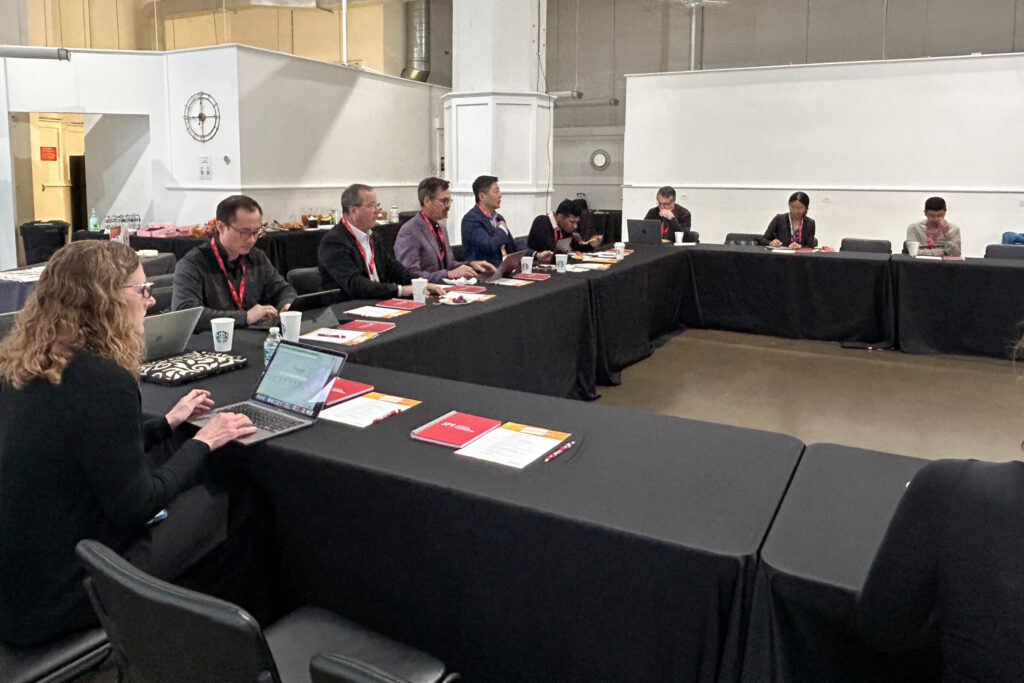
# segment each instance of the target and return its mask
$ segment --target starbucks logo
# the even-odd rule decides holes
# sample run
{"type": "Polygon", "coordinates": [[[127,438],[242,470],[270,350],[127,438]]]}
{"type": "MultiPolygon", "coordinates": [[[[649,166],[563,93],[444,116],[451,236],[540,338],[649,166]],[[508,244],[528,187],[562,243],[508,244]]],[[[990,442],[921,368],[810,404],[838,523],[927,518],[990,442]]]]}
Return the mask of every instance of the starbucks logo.
{"type": "Polygon", "coordinates": [[[229,339],[229,335],[226,331],[220,330],[215,333],[215,341],[220,344],[227,343],[229,339]]]}

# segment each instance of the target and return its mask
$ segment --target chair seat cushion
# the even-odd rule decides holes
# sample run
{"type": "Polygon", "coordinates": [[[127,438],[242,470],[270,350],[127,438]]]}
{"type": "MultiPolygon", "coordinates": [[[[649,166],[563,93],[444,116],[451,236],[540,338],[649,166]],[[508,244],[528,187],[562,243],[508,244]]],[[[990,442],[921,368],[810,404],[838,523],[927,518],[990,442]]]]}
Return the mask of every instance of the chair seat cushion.
{"type": "Polygon", "coordinates": [[[105,633],[101,627],[74,633],[55,641],[28,648],[16,648],[0,642],[0,679],[6,683],[25,683],[30,681],[69,680],[76,675],[92,669],[104,661],[111,649],[105,633]]]}
{"type": "Polygon", "coordinates": [[[293,612],[265,630],[264,634],[283,682],[310,681],[309,664],[314,655],[321,653],[338,653],[363,661],[396,677],[415,683],[435,683],[441,680],[445,671],[445,664],[430,655],[369,630],[334,613],[318,607],[304,607],[293,612]]]}

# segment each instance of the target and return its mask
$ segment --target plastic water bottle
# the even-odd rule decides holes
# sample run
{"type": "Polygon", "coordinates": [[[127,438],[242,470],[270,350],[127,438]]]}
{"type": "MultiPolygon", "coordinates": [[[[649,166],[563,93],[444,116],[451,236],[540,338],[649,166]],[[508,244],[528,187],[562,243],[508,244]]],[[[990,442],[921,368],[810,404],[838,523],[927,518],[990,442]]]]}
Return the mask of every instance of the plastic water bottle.
{"type": "Polygon", "coordinates": [[[89,232],[99,232],[99,220],[95,209],[94,207],[91,211],[89,219],[89,232]]]}
{"type": "Polygon", "coordinates": [[[282,339],[279,327],[270,327],[268,336],[264,343],[264,358],[265,366],[269,365],[270,360],[276,351],[282,339]]]}

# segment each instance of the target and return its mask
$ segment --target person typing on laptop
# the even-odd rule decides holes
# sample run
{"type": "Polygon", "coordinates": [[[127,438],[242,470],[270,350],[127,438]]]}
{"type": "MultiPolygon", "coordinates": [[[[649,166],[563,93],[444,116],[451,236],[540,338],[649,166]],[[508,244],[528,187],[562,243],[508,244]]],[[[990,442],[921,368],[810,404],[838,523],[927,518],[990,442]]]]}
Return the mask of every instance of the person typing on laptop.
{"type": "MultiPolygon", "coordinates": [[[[74,554],[77,541],[88,538],[101,540],[148,573],[173,581],[205,561],[211,552],[230,547],[242,539],[229,539],[227,494],[209,488],[204,464],[209,454],[231,440],[256,431],[247,418],[233,414],[219,414],[190,439],[175,438],[175,428],[193,415],[209,412],[213,404],[207,391],[192,390],[165,415],[144,422],[138,385],[144,315],[155,302],[136,253],[122,243],[91,241],[74,242],[57,251],[48,263],[33,294],[0,347],[0,583],[0,638],[18,646],[31,646],[98,623],[81,583],[85,575],[74,554]],[[146,524],[166,509],[167,520],[151,527],[146,524]]],[[[224,561],[236,561],[240,556],[227,552],[224,561]]],[[[216,592],[215,586],[195,586],[216,592]]]]}
{"type": "Polygon", "coordinates": [[[659,189],[656,196],[657,206],[650,209],[645,216],[644,220],[661,220],[661,237],[664,242],[674,242],[677,231],[684,233],[683,242],[689,242],[694,240],[690,237],[692,215],[687,209],[676,203],[676,190],[670,186],[664,186],[659,189]]]}
{"type": "Polygon", "coordinates": [[[176,265],[173,285],[172,311],[201,306],[203,310],[196,331],[209,330],[211,319],[221,317],[233,318],[237,327],[251,326],[271,320],[287,309],[297,293],[280,274],[263,251],[254,245],[263,233],[262,209],[256,201],[244,195],[233,195],[219,202],[216,212],[217,222],[214,237],[189,251],[176,265]]]}
{"type": "Polygon", "coordinates": [[[595,235],[588,240],[581,240],[578,231],[579,223],[582,212],[579,205],[568,199],[563,199],[554,211],[539,215],[534,220],[531,226],[527,244],[529,248],[538,252],[538,259],[543,254],[554,252],[558,242],[566,238],[571,238],[569,251],[591,252],[602,242],[602,235],[595,235]]]}
{"type": "MultiPolygon", "coordinates": [[[[380,207],[374,189],[368,185],[356,183],[346,188],[341,197],[343,219],[325,235],[319,246],[318,257],[322,289],[340,289],[340,300],[361,299],[383,299],[412,296],[411,274],[372,230],[380,207]]],[[[445,291],[435,284],[429,283],[426,291],[440,295],[445,291]]]]}

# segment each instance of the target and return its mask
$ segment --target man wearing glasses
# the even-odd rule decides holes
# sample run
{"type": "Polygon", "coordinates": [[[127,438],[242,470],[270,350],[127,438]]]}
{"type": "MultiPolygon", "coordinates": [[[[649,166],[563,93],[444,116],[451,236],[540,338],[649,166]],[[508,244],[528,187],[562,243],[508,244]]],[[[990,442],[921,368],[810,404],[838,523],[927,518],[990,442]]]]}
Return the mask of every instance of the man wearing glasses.
{"type": "MultiPolygon", "coordinates": [[[[318,253],[319,269],[323,289],[340,289],[342,300],[359,299],[383,299],[412,296],[411,274],[395,257],[393,251],[385,246],[377,235],[372,232],[379,206],[373,187],[356,183],[346,188],[341,197],[343,219],[326,234],[320,244],[318,253]]],[[[443,290],[432,283],[427,285],[428,291],[443,295],[443,290]]]]}
{"type": "Polygon", "coordinates": [[[474,278],[479,272],[485,277],[492,275],[495,269],[491,264],[480,260],[467,263],[454,260],[445,229],[438,223],[448,216],[451,203],[450,185],[448,181],[435,177],[427,177],[418,186],[418,196],[421,207],[419,214],[405,223],[399,231],[395,245],[396,257],[413,276],[426,278],[433,283],[441,283],[443,279],[474,278]]]}
{"type": "Polygon", "coordinates": [[[273,319],[288,307],[297,294],[271,263],[265,253],[253,245],[263,233],[262,209],[256,201],[244,195],[233,195],[219,202],[216,212],[217,220],[214,237],[189,251],[176,265],[173,285],[172,310],[178,310],[200,306],[204,307],[196,330],[209,329],[211,318],[225,317],[233,318],[237,327],[250,326],[273,319]]]}

